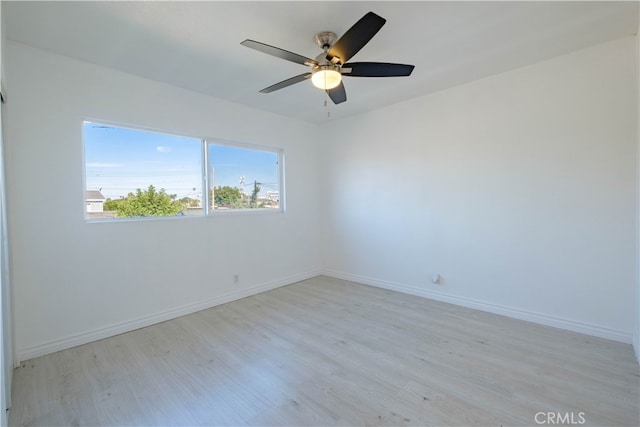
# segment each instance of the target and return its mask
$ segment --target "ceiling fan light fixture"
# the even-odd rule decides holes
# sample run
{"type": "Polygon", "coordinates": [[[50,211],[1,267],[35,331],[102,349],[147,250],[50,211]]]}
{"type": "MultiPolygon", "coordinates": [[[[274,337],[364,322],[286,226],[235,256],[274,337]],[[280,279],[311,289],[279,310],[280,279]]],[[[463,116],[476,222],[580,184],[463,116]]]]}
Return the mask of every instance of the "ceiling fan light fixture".
{"type": "Polygon", "coordinates": [[[333,89],[339,85],[341,81],[341,74],[338,67],[333,66],[329,65],[323,65],[317,67],[314,71],[311,79],[314,86],[320,89],[325,90],[333,89]]]}

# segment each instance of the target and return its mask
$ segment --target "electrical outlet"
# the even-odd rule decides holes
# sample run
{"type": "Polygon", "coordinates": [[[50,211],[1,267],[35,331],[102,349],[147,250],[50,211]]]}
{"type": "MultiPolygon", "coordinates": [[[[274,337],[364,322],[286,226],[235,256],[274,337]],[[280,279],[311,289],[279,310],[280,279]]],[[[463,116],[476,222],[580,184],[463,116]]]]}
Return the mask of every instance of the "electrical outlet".
{"type": "Polygon", "coordinates": [[[238,274],[234,274],[233,279],[233,283],[238,283],[239,281],[239,276],[238,274]]]}

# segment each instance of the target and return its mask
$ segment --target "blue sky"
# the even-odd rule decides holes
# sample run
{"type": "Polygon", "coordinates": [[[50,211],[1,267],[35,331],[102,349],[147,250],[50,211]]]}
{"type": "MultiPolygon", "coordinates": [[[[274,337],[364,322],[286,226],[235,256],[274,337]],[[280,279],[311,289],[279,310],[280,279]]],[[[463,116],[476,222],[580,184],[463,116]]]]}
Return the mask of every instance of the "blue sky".
{"type": "Polygon", "coordinates": [[[278,189],[277,174],[277,167],[278,155],[274,152],[259,151],[221,145],[209,145],[209,169],[214,168],[215,181],[214,186],[239,186],[240,177],[244,177],[244,188],[248,195],[251,193],[255,180],[261,184],[261,194],[265,194],[266,191],[275,191],[278,189]]]}
{"type": "MultiPolygon", "coordinates": [[[[106,198],[119,198],[139,188],[144,189],[153,184],[157,189],[165,188],[168,194],[176,194],[178,198],[187,197],[202,199],[201,170],[201,139],[190,138],[151,132],[112,127],[90,122],[84,122],[85,173],[86,190],[100,190],[106,198]]],[[[254,180],[262,183],[262,194],[269,190],[277,190],[277,156],[276,152],[251,150],[223,145],[209,145],[209,168],[215,168],[215,186],[238,186],[242,175],[245,179],[245,191],[250,194],[254,180]]]]}

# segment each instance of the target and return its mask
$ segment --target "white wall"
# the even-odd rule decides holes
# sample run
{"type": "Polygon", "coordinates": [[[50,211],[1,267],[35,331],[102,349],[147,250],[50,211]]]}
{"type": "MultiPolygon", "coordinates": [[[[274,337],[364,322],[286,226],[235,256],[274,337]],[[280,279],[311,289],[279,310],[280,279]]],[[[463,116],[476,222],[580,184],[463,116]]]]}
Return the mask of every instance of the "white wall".
{"type": "Polygon", "coordinates": [[[337,137],[323,143],[321,229],[324,270],[327,274],[611,338],[630,343],[634,326],[635,299],[637,166],[635,38],[627,37],[523,68],[399,104],[354,118],[334,122],[324,131],[337,137]],[[429,278],[436,273],[442,274],[442,285],[434,285],[429,278]]]}
{"type": "Polygon", "coordinates": [[[151,81],[8,42],[6,72],[11,85],[11,102],[7,104],[8,137],[6,142],[8,214],[15,309],[15,340],[17,361],[169,318],[239,297],[316,275],[319,271],[318,226],[316,191],[318,184],[315,144],[302,136],[315,133],[316,127],[151,81]],[[287,205],[286,214],[247,215],[122,222],[84,223],[83,156],[81,134],[83,118],[91,118],[199,137],[205,136],[285,148],[287,205]],[[233,274],[239,274],[240,283],[233,284],[233,274]]]}

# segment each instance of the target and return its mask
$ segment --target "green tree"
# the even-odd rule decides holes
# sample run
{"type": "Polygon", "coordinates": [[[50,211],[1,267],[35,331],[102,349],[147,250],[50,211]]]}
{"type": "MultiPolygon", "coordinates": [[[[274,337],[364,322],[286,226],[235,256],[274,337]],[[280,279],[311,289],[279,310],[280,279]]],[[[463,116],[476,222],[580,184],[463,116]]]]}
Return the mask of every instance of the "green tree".
{"type": "Polygon", "coordinates": [[[130,192],[128,196],[116,205],[117,217],[154,216],[171,216],[179,214],[185,208],[185,204],[179,201],[172,200],[176,198],[168,195],[164,189],[157,191],[153,185],[150,185],[147,190],[143,191],[137,188],[135,195],[130,192]]]}
{"type": "Polygon", "coordinates": [[[179,201],[189,207],[197,207],[200,205],[200,201],[197,199],[192,198],[188,197],[184,197],[180,199],[179,200],[179,201]]]}
{"type": "Polygon", "coordinates": [[[238,208],[242,207],[242,195],[239,189],[234,187],[226,186],[219,186],[215,188],[213,198],[215,206],[228,206],[234,208],[238,208]]]}
{"type": "Polygon", "coordinates": [[[116,200],[109,198],[108,197],[103,206],[104,211],[117,211],[117,206],[125,200],[123,199],[115,199],[116,200]]]}

